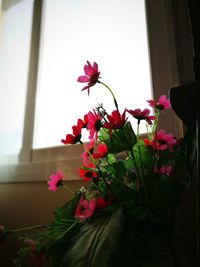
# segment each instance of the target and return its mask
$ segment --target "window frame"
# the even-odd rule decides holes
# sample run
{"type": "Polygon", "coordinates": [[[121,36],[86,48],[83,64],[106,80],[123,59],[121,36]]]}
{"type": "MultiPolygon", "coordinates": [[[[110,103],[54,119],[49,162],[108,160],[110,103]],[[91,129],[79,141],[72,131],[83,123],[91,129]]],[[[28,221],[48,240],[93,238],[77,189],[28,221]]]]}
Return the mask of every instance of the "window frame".
{"type": "MultiPolygon", "coordinates": [[[[44,181],[48,179],[49,175],[60,168],[64,173],[67,181],[81,180],[77,171],[81,164],[81,158],[80,156],[83,151],[83,147],[78,144],[71,146],[61,146],[38,149],[32,149],[34,124],[35,102],[37,83],[39,53],[40,35],[42,16],[42,8],[45,0],[34,0],[34,4],[32,30],[29,71],[28,78],[27,93],[25,113],[23,138],[22,147],[19,158],[19,164],[9,164],[0,166],[1,177],[0,183],[19,182],[29,182],[44,181]]],[[[153,96],[156,100],[162,94],[169,95],[169,89],[180,84],[180,71],[178,67],[177,54],[176,48],[177,44],[176,35],[174,27],[174,14],[173,1],[169,1],[161,0],[157,1],[145,0],[147,27],[147,31],[149,47],[150,64],[152,89],[153,96]]],[[[160,126],[169,132],[173,132],[178,137],[183,136],[183,126],[180,120],[172,110],[164,114],[165,120],[161,118],[161,122],[160,126]]],[[[188,67],[192,69],[192,65],[188,67]]]]}

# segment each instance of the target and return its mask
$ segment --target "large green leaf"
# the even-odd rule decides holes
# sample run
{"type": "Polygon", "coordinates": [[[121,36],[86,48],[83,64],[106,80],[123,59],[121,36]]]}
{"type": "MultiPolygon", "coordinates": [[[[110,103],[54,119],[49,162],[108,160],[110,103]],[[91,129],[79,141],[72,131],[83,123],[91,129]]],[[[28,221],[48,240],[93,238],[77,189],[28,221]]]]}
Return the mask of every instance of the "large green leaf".
{"type": "Polygon", "coordinates": [[[81,230],[75,238],[75,240],[66,251],[66,252],[62,259],[60,267],[107,267],[111,267],[114,259],[119,251],[119,247],[123,239],[124,225],[124,217],[120,209],[119,209],[109,217],[95,218],[84,225],[81,230]]]}
{"type": "Polygon", "coordinates": [[[105,142],[108,148],[109,153],[113,153],[113,154],[128,150],[131,150],[134,144],[136,144],[137,140],[137,138],[133,130],[130,122],[127,122],[123,128],[124,129],[118,129],[113,131],[111,135],[110,136],[109,131],[107,131],[104,129],[101,130],[100,133],[99,139],[103,142],[105,142]]]}

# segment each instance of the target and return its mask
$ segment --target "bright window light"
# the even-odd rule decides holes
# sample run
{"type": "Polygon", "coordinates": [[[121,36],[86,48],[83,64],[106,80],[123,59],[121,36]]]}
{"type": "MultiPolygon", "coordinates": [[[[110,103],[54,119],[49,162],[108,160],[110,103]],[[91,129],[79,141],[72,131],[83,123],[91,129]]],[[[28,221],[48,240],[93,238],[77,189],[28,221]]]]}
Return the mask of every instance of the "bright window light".
{"type": "MultiPolygon", "coordinates": [[[[28,67],[30,44],[33,2],[32,0],[24,0],[2,12],[0,18],[0,83],[1,85],[0,92],[0,157],[5,159],[5,155],[18,154],[22,145],[23,125],[26,95],[28,67]]],[[[3,163],[2,159],[0,163],[3,163]]]]}
{"type": "Polygon", "coordinates": [[[43,11],[42,34],[40,48],[39,72],[37,94],[35,125],[34,148],[41,148],[62,145],[60,141],[67,133],[71,133],[71,127],[76,123],[78,118],[83,118],[84,114],[93,109],[98,103],[102,103],[107,110],[111,111],[115,109],[112,98],[107,89],[98,84],[91,88],[89,98],[86,91],[80,92],[84,85],[77,82],[78,76],[84,74],[83,67],[88,59],[92,63],[94,61],[98,63],[102,79],[100,80],[111,87],[115,94],[121,111],[125,108],[131,109],[140,108],[142,109],[147,107],[146,100],[151,99],[151,88],[148,49],[146,27],[145,6],[143,0],[63,0],[57,1],[53,0],[46,0],[43,11]]]}

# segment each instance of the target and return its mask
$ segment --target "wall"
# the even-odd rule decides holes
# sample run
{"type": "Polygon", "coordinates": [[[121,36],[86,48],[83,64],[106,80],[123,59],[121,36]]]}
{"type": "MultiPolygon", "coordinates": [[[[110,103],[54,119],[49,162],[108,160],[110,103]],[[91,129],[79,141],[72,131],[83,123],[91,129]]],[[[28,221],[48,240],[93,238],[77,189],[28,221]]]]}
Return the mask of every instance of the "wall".
{"type": "MultiPolygon", "coordinates": [[[[59,188],[57,192],[51,192],[48,190],[46,182],[32,182],[28,183],[20,183],[0,184],[0,224],[7,226],[7,228],[12,229],[19,227],[35,225],[40,224],[47,224],[53,219],[52,212],[56,207],[60,207],[70,199],[70,194],[63,188],[59,188]]],[[[14,266],[12,263],[12,258],[14,258],[16,254],[19,245],[18,234],[13,234],[7,237],[9,238],[4,243],[0,245],[0,267],[9,267],[14,266]]],[[[83,185],[83,181],[75,181],[66,183],[68,187],[74,191],[83,185]]]]}

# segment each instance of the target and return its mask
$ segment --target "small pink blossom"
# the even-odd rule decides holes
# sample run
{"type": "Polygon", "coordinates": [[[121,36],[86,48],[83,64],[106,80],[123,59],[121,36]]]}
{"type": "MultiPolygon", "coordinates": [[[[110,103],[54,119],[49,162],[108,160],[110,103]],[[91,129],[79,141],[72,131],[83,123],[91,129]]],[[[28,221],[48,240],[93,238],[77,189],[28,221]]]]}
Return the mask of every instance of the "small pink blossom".
{"type": "Polygon", "coordinates": [[[138,120],[138,124],[139,124],[141,120],[146,120],[149,125],[152,125],[152,120],[155,120],[156,118],[156,116],[149,116],[150,112],[150,110],[146,108],[146,110],[145,108],[142,112],[141,109],[130,110],[126,109],[126,111],[132,115],[132,116],[138,120]]]}
{"type": "Polygon", "coordinates": [[[93,64],[93,67],[89,61],[87,61],[87,63],[84,67],[84,69],[85,75],[78,77],[78,82],[84,83],[88,83],[87,84],[82,90],[82,91],[87,89],[88,91],[88,96],[90,91],[90,87],[94,86],[97,83],[100,76],[100,72],[98,70],[98,65],[95,61],[93,64]]]}
{"type": "Polygon", "coordinates": [[[87,200],[82,196],[79,201],[75,212],[75,218],[77,218],[83,221],[85,221],[87,219],[91,218],[95,211],[97,203],[97,199],[93,199],[87,200]]]}
{"type": "Polygon", "coordinates": [[[83,160],[83,164],[86,165],[89,163],[89,159],[90,153],[92,156],[94,149],[94,140],[91,140],[89,144],[85,144],[85,150],[82,155],[83,160]]]}
{"type": "Polygon", "coordinates": [[[153,101],[155,100],[147,100],[147,101],[151,107],[156,108],[154,109],[162,110],[169,109],[171,107],[170,100],[171,99],[167,99],[166,95],[161,95],[158,101],[158,102],[153,101]]]}
{"type": "Polygon", "coordinates": [[[159,174],[163,174],[168,175],[166,176],[172,175],[172,166],[161,166],[160,168],[156,168],[155,171],[155,172],[159,174]]]}
{"type": "Polygon", "coordinates": [[[56,173],[51,175],[49,180],[48,183],[49,188],[47,188],[51,191],[57,191],[57,188],[63,184],[63,177],[64,177],[62,172],[61,171],[57,171],[56,173]]]}
{"type": "Polygon", "coordinates": [[[34,266],[38,267],[42,267],[45,266],[46,258],[46,256],[42,250],[38,250],[37,245],[38,243],[35,241],[31,239],[25,239],[24,242],[29,248],[30,250],[30,254],[29,252],[28,258],[30,262],[30,264],[31,266],[34,262],[34,266]]]}
{"type": "Polygon", "coordinates": [[[102,126],[101,119],[102,121],[102,117],[99,115],[94,111],[93,110],[93,114],[90,110],[87,115],[88,119],[87,128],[89,131],[89,138],[90,140],[95,139],[96,141],[98,137],[98,133],[102,126]]]}
{"type": "Polygon", "coordinates": [[[155,150],[164,150],[168,149],[172,150],[174,146],[177,142],[175,137],[171,134],[170,133],[166,134],[164,130],[160,129],[155,135],[153,139],[154,140],[150,140],[146,138],[144,140],[144,144],[148,146],[150,146],[155,150]]]}
{"type": "Polygon", "coordinates": [[[32,239],[25,239],[24,242],[30,249],[32,253],[35,253],[37,250],[37,245],[36,241],[35,241],[32,239]]]}

